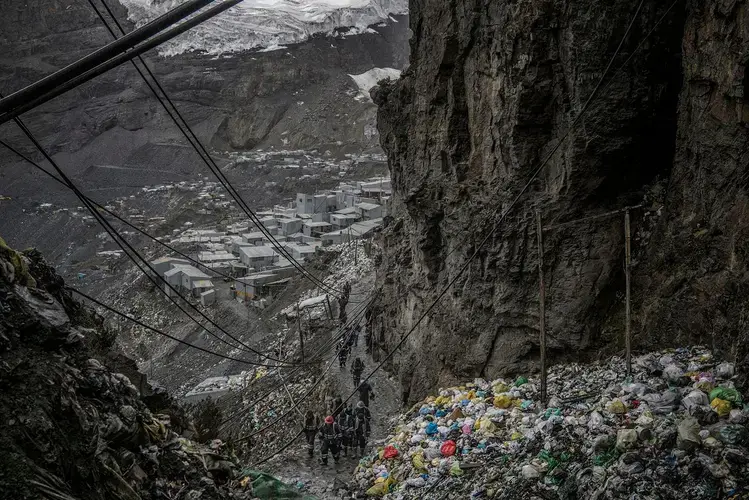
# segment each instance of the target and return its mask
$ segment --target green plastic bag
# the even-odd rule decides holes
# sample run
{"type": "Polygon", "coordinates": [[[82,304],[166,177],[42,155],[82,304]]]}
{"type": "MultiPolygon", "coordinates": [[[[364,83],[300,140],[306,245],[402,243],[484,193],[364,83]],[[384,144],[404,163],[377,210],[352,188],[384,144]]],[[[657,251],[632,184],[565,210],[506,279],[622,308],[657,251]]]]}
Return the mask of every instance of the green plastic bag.
{"type": "Polygon", "coordinates": [[[283,499],[316,500],[314,496],[305,495],[296,488],[284,483],[272,476],[263,472],[247,469],[242,472],[242,475],[250,478],[252,482],[252,489],[254,497],[264,500],[283,499]]]}
{"type": "Polygon", "coordinates": [[[515,381],[514,386],[517,387],[518,387],[527,383],[528,383],[528,379],[525,377],[521,376],[515,381]]]}
{"type": "Polygon", "coordinates": [[[711,391],[709,397],[711,401],[717,398],[723,400],[728,401],[735,407],[740,408],[743,403],[742,396],[737,390],[723,387],[717,387],[711,391]]]}
{"type": "Polygon", "coordinates": [[[459,461],[455,460],[457,461],[454,461],[450,469],[450,475],[456,477],[463,476],[464,472],[460,467],[459,461]]]}

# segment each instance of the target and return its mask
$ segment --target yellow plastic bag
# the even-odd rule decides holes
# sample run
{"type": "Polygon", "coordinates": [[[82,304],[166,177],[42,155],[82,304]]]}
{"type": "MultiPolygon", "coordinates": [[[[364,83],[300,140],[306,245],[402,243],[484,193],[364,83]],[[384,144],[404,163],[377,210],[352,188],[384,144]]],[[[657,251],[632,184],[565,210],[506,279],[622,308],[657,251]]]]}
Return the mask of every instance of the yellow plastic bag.
{"type": "Polygon", "coordinates": [[[616,414],[622,414],[626,413],[626,408],[623,402],[617,399],[612,401],[607,405],[606,410],[611,413],[616,414]]]}
{"type": "Polygon", "coordinates": [[[517,431],[512,433],[510,439],[514,441],[516,441],[523,438],[523,434],[517,431]]]}
{"type": "Polygon", "coordinates": [[[512,406],[512,398],[506,395],[499,395],[494,398],[494,406],[502,409],[506,409],[512,406]]]}
{"type": "Polygon", "coordinates": [[[494,436],[497,431],[496,425],[488,418],[485,417],[480,420],[477,424],[478,429],[481,434],[487,436],[494,436]]]}
{"type": "Polygon", "coordinates": [[[388,493],[388,483],[383,481],[372,486],[366,491],[366,495],[370,497],[382,497],[388,493]]]}
{"type": "Polygon", "coordinates": [[[731,410],[732,406],[730,402],[719,398],[714,398],[711,403],[711,406],[721,417],[729,415],[731,410]]]}
{"type": "Polygon", "coordinates": [[[426,472],[427,470],[424,461],[424,456],[422,452],[417,452],[419,453],[414,454],[412,458],[412,462],[414,469],[420,472],[426,472]]]}
{"type": "Polygon", "coordinates": [[[493,386],[492,389],[494,393],[494,394],[498,394],[508,392],[509,388],[506,384],[502,383],[498,383],[493,386]]]}
{"type": "Polygon", "coordinates": [[[446,396],[439,396],[439,397],[435,399],[435,405],[440,406],[444,406],[450,403],[452,399],[446,396]]]}
{"type": "Polygon", "coordinates": [[[473,390],[472,390],[468,393],[467,398],[467,399],[471,400],[475,399],[476,395],[475,391],[473,390]]]}

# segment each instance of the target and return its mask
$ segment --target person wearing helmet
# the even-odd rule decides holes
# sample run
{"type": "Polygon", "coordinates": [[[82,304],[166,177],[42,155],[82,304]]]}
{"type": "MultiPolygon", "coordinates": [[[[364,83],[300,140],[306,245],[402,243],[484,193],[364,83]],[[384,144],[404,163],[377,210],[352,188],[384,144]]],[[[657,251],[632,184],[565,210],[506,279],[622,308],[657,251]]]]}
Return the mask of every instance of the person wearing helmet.
{"type": "Polygon", "coordinates": [[[337,465],[340,457],[340,449],[339,445],[343,437],[340,426],[335,421],[334,416],[330,415],[325,418],[324,423],[321,427],[319,433],[321,441],[321,454],[320,463],[323,465],[327,465],[329,451],[333,456],[334,461],[337,465]]]}
{"type": "Polygon", "coordinates": [[[303,429],[307,443],[308,456],[313,458],[314,452],[314,445],[315,437],[320,426],[320,422],[319,418],[312,410],[308,410],[305,415],[303,425],[303,429]]]}
{"type": "Polygon", "coordinates": [[[371,414],[369,410],[362,401],[359,401],[354,412],[354,450],[357,457],[363,457],[365,452],[366,445],[371,433],[371,427],[370,423],[371,419],[371,414]]]}

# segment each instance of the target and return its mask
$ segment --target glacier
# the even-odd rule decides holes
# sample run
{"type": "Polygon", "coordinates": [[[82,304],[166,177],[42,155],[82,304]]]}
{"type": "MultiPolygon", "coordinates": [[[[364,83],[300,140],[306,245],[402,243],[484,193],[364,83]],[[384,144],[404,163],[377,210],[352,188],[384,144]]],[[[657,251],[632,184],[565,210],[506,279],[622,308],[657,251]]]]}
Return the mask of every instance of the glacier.
{"type": "MultiPolygon", "coordinates": [[[[364,32],[368,26],[382,22],[394,22],[390,14],[406,14],[408,10],[408,0],[246,0],[231,9],[164,44],[159,49],[159,54],[166,57],[193,51],[199,51],[216,56],[260,48],[279,47],[307,40],[312,34],[331,33],[337,28],[345,27],[354,28],[356,32],[364,32]]],[[[139,26],[172,9],[187,0],[118,0],[127,10],[129,20],[139,26]]]]}

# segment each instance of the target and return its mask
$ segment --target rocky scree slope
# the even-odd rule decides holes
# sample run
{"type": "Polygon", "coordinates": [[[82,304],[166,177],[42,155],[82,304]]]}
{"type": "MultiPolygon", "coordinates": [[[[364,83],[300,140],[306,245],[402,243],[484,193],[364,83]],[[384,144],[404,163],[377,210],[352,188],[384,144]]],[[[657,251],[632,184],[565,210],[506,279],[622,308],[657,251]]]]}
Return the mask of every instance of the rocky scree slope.
{"type": "MultiPolygon", "coordinates": [[[[747,166],[749,107],[749,1],[675,2],[644,0],[603,87],[587,112],[461,278],[393,360],[407,399],[414,400],[430,389],[477,376],[491,377],[534,368],[538,360],[538,280],[534,209],[539,209],[546,226],[631,205],[646,204],[633,212],[633,325],[636,347],[705,342],[741,359],[745,356],[749,237],[747,166]],[[632,54],[632,60],[614,72],[632,54]]],[[[464,264],[543,159],[570,128],[605,70],[637,9],[638,2],[577,0],[460,1],[414,0],[410,3],[411,65],[398,82],[372,91],[379,108],[378,124],[392,174],[394,193],[389,224],[385,232],[378,279],[381,296],[371,316],[388,349],[398,342],[464,264]]],[[[548,346],[556,359],[623,349],[623,216],[596,219],[545,233],[548,346]]]]}
{"type": "Polygon", "coordinates": [[[174,498],[179,491],[187,498],[252,498],[251,491],[230,480],[234,464],[223,456],[221,450],[201,446],[178,436],[192,428],[181,411],[173,407],[167,396],[153,392],[132,361],[113,350],[114,335],[103,328],[102,320],[91,311],[72,299],[63,282],[35,250],[17,253],[0,241],[0,416],[2,431],[0,435],[0,498],[19,499],[122,499],[174,498]]]}

